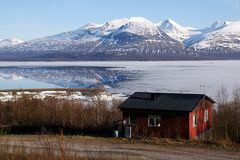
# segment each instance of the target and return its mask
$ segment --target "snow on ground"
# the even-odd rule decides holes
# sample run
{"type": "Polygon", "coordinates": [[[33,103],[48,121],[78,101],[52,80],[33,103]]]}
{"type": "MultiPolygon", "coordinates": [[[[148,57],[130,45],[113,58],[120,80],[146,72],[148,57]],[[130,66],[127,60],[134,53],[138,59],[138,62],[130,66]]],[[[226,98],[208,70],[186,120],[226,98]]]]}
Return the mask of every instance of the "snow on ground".
{"type": "Polygon", "coordinates": [[[44,99],[48,97],[53,97],[58,99],[67,100],[72,100],[81,101],[85,103],[93,102],[97,100],[102,100],[106,102],[111,105],[111,102],[114,100],[120,100],[124,99],[124,95],[122,94],[113,94],[106,92],[100,92],[99,94],[89,95],[85,94],[84,92],[78,91],[72,91],[70,92],[62,90],[60,91],[55,91],[51,90],[47,91],[48,90],[40,91],[22,91],[18,90],[20,91],[0,91],[0,102],[14,101],[15,100],[19,99],[24,95],[28,95],[38,99],[44,99]]]}

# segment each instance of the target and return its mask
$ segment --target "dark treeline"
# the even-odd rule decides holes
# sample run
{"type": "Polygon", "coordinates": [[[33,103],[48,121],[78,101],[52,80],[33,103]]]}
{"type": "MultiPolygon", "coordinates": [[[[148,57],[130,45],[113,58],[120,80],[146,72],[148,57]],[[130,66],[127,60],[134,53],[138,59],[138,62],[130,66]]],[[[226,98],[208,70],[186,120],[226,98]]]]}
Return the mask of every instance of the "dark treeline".
{"type": "Polygon", "coordinates": [[[0,127],[2,128],[2,132],[9,133],[52,133],[63,132],[67,134],[87,134],[108,135],[112,133],[112,122],[115,120],[121,119],[121,114],[117,108],[119,102],[113,99],[111,107],[107,102],[99,99],[91,103],[87,103],[71,100],[60,100],[52,97],[48,97],[44,99],[37,99],[32,97],[28,95],[22,95],[22,97],[14,101],[2,102],[0,104],[0,127]]]}

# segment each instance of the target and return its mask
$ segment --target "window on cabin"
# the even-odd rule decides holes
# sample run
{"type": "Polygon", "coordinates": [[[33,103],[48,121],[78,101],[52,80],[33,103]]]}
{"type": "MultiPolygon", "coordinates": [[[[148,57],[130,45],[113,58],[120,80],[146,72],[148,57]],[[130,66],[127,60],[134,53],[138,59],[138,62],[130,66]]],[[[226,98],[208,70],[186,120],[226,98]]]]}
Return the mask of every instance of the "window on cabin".
{"type": "Polygon", "coordinates": [[[135,125],[137,122],[137,118],[136,114],[132,114],[130,115],[130,119],[129,123],[135,125]]]}
{"type": "Polygon", "coordinates": [[[156,117],[155,120],[155,125],[159,127],[160,127],[160,117],[156,117]]]}
{"type": "Polygon", "coordinates": [[[151,117],[149,119],[149,126],[154,126],[154,119],[155,118],[151,117]]]}
{"type": "Polygon", "coordinates": [[[193,117],[193,127],[196,127],[197,125],[197,114],[194,114],[193,117]]]}
{"type": "Polygon", "coordinates": [[[204,114],[204,122],[207,122],[208,120],[208,109],[205,109],[204,114]]]}
{"type": "Polygon", "coordinates": [[[149,115],[148,118],[148,126],[153,127],[160,127],[160,123],[161,119],[160,115],[149,115]]]}

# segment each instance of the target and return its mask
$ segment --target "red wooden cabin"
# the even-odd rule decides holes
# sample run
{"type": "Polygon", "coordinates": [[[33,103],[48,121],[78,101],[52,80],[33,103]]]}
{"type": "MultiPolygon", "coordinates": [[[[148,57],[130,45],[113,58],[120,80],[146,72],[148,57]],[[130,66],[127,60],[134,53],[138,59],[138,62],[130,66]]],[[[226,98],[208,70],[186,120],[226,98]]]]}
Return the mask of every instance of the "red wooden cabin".
{"type": "Polygon", "coordinates": [[[123,114],[124,121],[127,122],[128,131],[128,137],[154,137],[177,138],[192,139],[200,136],[207,130],[211,129],[212,125],[212,115],[214,100],[207,96],[203,94],[192,94],[170,93],[155,93],[141,92],[137,92],[132,95],[119,106],[123,114]]]}

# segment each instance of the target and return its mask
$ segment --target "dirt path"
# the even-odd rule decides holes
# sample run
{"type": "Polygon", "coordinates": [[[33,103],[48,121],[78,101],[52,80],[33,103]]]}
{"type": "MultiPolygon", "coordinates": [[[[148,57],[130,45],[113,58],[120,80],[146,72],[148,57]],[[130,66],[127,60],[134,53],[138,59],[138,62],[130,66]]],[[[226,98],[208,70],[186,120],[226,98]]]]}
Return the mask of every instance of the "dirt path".
{"type": "Polygon", "coordinates": [[[107,155],[110,157],[120,157],[123,159],[133,159],[142,160],[140,159],[149,160],[163,160],[167,159],[172,160],[240,160],[240,152],[235,151],[231,151],[219,149],[210,149],[191,147],[179,146],[167,145],[169,146],[160,145],[156,145],[137,143],[138,144],[124,143],[118,143],[113,141],[101,140],[97,139],[79,140],[69,140],[61,142],[56,139],[40,140],[39,141],[35,140],[18,140],[15,138],[9,138],[5,140],[0,139],[0,144],[3,145],[12,146],[17,147],[15,146],[24,147],[30,149],[42,149],[46,148],[50,146],[56,149],[56,150],[60,150],[58,146],[62,146],[67,152],[81,156],[89,155],[94,156],[103,155],[101,154],[107,155]]]}

